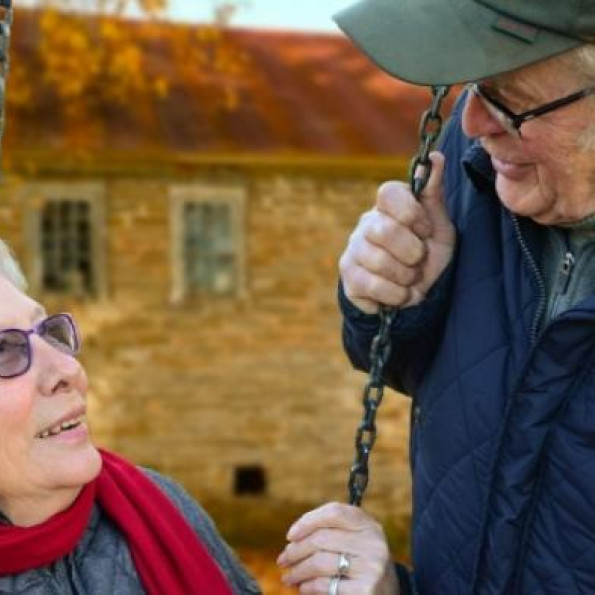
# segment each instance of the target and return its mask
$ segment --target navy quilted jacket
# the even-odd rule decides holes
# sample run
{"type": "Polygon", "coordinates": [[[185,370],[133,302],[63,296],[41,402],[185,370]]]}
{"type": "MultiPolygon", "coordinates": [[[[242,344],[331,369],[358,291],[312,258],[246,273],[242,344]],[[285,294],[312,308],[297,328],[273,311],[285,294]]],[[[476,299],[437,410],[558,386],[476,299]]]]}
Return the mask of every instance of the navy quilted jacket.
{"type": "MultiPolygon", "coordinates": [[[[445,185],[448,207],[459,234],[456,258],[419,307],[401,310],[393,326],[394,352],[387,371],[388,384],[412,396],[411,464],[413,476],[413,510],[412,547],[415,587],[420,594],[534,594],[563,595],[595,593],[595,294],[541,328],[545,299],[544,278],[539,266],[540,230],[534,222],[517,218],[501,206],[494,191],[494,176],[488,156],[460,132],[460,104],[445,136],[443,149],[447,156],[445,185]]],[[[353,364],[360,369],[369,368],[368,348],[379,323],[377,317],[358,312],[342,295],[344,344],[353,364]]]]}

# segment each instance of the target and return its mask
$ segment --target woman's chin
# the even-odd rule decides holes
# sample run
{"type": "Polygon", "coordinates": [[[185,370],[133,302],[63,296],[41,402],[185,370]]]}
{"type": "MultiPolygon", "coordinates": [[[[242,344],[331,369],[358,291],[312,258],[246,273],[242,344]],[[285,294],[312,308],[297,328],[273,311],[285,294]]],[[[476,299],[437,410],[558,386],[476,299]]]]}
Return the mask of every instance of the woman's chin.
{"type": "Polygon", "coordinates": [[[101,456],[95,447],[89,442],[85,445],[79,445],[77,448],[61,453],[61,456],[48,456],[45,461],[43,474],[47,479],[47,483],[55,486],[58,488],[73,488],[80,487],[94,480],[98,475],[101,469],[102,463],[101,456]]]}
{"type": "Polygon", "coordinates": [[[65,474],[71,475],[78,485],[82,485],[93,481],[98,475],[101,469],[102,463],[101,456],[95,447],[89,442],[87,446],[72,454],[67,460],[69,464],[67,469],[64,469],[65,474]]]}

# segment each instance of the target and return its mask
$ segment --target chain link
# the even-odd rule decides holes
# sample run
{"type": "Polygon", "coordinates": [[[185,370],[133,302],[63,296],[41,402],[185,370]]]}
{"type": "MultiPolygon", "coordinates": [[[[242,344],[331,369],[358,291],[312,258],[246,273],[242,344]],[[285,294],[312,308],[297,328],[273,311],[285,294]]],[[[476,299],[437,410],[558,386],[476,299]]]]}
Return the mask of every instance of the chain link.
{"type": "MultiPolygon", "coordinates": [[[[372,343],[370,355],[371,367],[368,380],[364,388],[362,401],[364,409],[364,414],[356,432],[355,445],[356,455],[350,471],[348,483],[349,501],[351,505],[360,506],[369,480],[369,458],[377,437],[376,414],[382,402],[384,390],[384,370],[392,351],[390,331],[397,312],[395,308],[380,306],[380,328],[372,343]]],[[[411,188],[415,197],[419,198],[429,179],[431,171],[431,163],[429,155],[442,130],[442,118],[440,114],[442,103],[449,91],[449,87],[432,87],[433,99],[431,107],[422,115],[419,132],[420,144],[418,152],[411,162],[409,174],[411,188]]]]}
{"type": "Polygon", "coordinates": [[[0,0],[0,149],[5,126],[5,120],[6,86],[10,64],[9,57],[9,52],[13,17],[12,0],[0,0]]]}
{"type": "Polygon", "coordinates": [[[411,160],[409,175],[411,188],[414,195],[418,200],[426,185],[431,173],[431,163],[429,155],[440,135],[442,128],[443,121],[440,112],[443,101],[449,91],[449,87],[443,86],[438,87],[432,87],[433,99],[431,107],[422,115],[419,132],[420,146],[417,155],[411,160]],[[423,169],[420,173],[419,169],[420,165],[423,169]]]}

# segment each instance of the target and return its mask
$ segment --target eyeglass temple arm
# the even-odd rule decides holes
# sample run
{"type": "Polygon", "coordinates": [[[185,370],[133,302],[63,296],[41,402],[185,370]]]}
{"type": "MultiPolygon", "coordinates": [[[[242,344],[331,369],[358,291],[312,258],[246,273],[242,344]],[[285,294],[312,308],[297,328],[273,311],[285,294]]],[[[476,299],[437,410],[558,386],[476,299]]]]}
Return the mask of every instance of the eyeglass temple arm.
{"type": "Polygon", "coordinates": [[[517,116],[513,114],[513,120],[521,120],[521,122],[529,120],[579,100],[583,98],[595,94],[595,86],[584,89],[566,97],[554,101],[545,105],[523,113],[517,116]]]}

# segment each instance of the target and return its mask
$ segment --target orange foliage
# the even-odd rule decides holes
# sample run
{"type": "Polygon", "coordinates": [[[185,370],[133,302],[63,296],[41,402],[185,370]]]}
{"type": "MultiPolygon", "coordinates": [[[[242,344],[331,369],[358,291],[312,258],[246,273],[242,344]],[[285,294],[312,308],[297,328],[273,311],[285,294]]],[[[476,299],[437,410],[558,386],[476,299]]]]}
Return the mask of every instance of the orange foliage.
{"type": "MultiPolygon", "coordinates": [[[[226,25],[222,23],[197,28],[183,27],[174,28],[162,26],[156,19],[166,7],[168,0],[136,0],[139,7],[152,19],[143,24],[144,35],[139,35],[139,27],[119,17],[131,0],[92,0],[95,13],[66,12],[83,4],[83,0],[46,0],[39,18],[40,35],[35,58],[40,70],[34,76],[17,63],[13,63],[8,96],[11,106],[23,109],[35,109],[36,97],[45,90],[55,95],[65,107],[66,115],[81,121],[94,110],[94,104],[116,105],[134,105],[136,100],[148,95],[163,99],[171,89],[167,73],[149,75],[144,54],[148,45],[157,43],[166,38],[177,66],[188,78],[199,77],[204,81],[210,81],[221,95],[221,105],[234,110],[238,103],[237,76],[243,72],[245,60],[238,50],[227,41],[222,29],[226,25]],[[150,44],[146,43],[149,28],[150,44]]],[[[226,3],[228,12],[234,3],[226,3]]]]}
{"type": "Polygon", "coordinates": [[[10,68],[10,83],[6,100],[9,105],[18,108],[24,108],[31,107],[34,102],[34,91],[31,77],[27,70],[25,64],[17,62],[12,62],[10,68]]]}
{"type": "Polygon", "coordinates": [[[42,67],[42,81],[52,86],[60,97],[67,100],[75,100],[87,93],[89,88],[101,69],[101,52],[93,42],[86,28],[82,17],[71,14],[60,13],[54,9],[47,9],[41,14],[40,23],[41,34],[39,48],[39,56],[42,67]]]}

